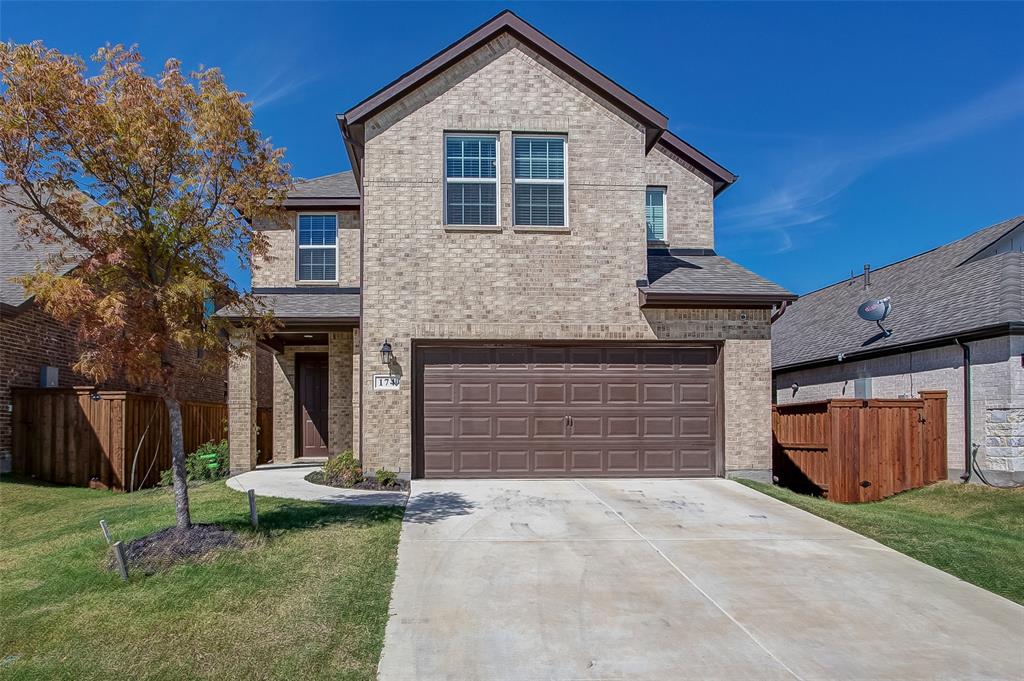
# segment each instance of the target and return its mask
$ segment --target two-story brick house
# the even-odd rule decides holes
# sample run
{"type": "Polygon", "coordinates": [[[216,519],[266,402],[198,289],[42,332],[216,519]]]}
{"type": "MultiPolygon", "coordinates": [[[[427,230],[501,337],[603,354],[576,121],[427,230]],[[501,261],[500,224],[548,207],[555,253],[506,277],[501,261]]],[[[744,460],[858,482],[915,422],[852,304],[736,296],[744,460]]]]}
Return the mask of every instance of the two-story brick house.
{"type": "MultiPolygon", "coordinates": [[[[353,170],[299,183],[285,205],[293,217],[288,228],[268,230],[274,257],[254,264],[253,286],[283,325],[265,344],[274,350],[274,461],[355,450],[369,472],[383,466],[413,477],[665,476],[769,476],[771,464],[771,318],[773,308],[794,295],[714,253],[714,197],[736,180],[735,176],[667,130],[667,118],[508,11],[504,12],[337,118],[353,170]]],[[[255,462],[254,405],[255,363],[239,359],[229,369],[232,470],[248,470],[255,462]]]]}

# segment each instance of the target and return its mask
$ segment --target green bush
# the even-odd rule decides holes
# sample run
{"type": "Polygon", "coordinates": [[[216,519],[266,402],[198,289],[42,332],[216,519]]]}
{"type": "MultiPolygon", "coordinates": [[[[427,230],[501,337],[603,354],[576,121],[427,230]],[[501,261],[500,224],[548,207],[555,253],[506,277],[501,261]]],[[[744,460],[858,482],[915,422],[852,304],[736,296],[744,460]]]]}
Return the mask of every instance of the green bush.
{"type": "Polygon", "coordinates": [[[328,459],[323,468],[324,482],[329,485],[344,487],[351,487],[360,482],[364,479],[362,469],[351,450],[347,450],[336,457],[328,459]]]}
{"type": "Polygon", "coordinates": [[[387,469],[382,468],[377,470],[375,477],[378,484],[382,487],[392,487],[396,485],[398,477],[398,473],[387,469]]]}
{"type": "MultiPolygon", "coordinates": [[[[186,459],[186,475],[188,481],[209,480],[225,477],[228,473],[228,444],[225,439],[218,442],[212,441],[204,443],[194,452],[188,455],[186,459]]],[[[170,486],[174,483],[172,469],[166,469],[160,473],[160,486],[170,486]]]]}

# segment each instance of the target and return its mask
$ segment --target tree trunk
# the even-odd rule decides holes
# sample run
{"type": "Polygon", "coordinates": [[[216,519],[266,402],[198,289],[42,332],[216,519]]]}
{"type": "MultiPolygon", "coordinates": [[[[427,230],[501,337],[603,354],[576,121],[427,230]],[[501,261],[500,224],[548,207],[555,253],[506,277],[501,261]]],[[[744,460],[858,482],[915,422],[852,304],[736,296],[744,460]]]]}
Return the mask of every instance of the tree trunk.
{"type": "Polygon", "coordinates": [[[176,524],[179,529],[190,529],[191,523],[187,483],[186,460],[184,449],[182,417],[178,401],[172,397],[168,396],[163,399],[168,409],[171,441],[171,448],[173,484],[176,508],[176,524]]]}

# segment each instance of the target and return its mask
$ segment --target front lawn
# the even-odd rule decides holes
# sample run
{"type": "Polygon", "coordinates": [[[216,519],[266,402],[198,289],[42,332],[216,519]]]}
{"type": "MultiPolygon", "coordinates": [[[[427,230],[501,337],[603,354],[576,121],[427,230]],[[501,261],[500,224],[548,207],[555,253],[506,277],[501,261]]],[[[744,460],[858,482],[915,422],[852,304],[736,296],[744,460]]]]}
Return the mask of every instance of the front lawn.
{"type": "Polygon", "coordinates": [[[768,495],[836,523],[990,591],[1024,604],[1024,489],[1013,490],[995,489],[981,486],[944,483],[906,492],[877,502],[858,504],[839,504],[819,498],[801,495],[780,487],[743,480],[744,484],[768,495]]]}
{"type": "Polygon", "coordinates": [[[127,584],[102,567],[108,551],[98,523],[106,518],[116,539],[133,539],[174,523],[174,504],[170,490],[160,489],[127,494],[3,481],[0,492],[0,677],[22,679],[237,679],[373,679],[383,641],[402,513],[401,509],[332,506],[279,499],[259,499],[260,532],[249,534],[247,496],[228,489],[223,482],[208,483],[191,490],[194,523],[219,523],[254,538],[254,548],[228,551],[206,564],[186,565],[147,578],[136,573],[127,584]]]}

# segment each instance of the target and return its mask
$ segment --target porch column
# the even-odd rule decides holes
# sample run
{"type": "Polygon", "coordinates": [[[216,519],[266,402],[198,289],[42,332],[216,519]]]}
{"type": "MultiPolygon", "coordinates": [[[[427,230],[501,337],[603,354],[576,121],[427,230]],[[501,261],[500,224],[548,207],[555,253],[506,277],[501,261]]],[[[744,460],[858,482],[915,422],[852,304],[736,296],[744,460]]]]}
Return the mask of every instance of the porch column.
{"type": "Polygon", "coordinates": [[[256,364],[252,350],[252,339],[243,333],[233,335],[231,342],[235,348],[248,348],[240,355],[233,355],[229,358],[228,373],[229,468],[232,475],[253,470],[257,461],[257,433],[256,364]]]}

